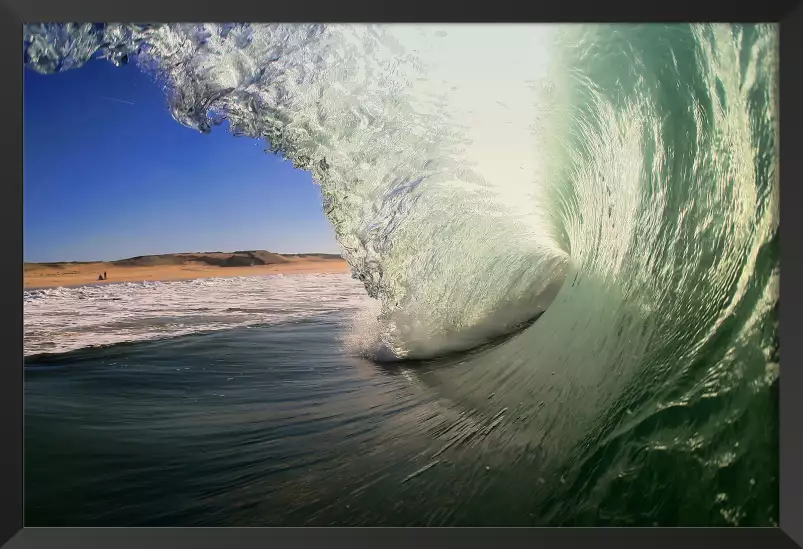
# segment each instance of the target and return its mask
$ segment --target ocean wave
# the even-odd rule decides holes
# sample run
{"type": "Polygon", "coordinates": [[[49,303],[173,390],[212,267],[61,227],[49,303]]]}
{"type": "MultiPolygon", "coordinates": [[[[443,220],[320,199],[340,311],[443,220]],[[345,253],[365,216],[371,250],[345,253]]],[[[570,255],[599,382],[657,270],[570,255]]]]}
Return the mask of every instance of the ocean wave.
{"type": "MultiPolygon", "coordinates": [[[[31,25],[26,28],[27,64],[45,73],[79,66],[98,51],[118,62],[130,54],[165,83],[174,119],[203,132],[226,120],[234,133],[266,139],[269,149],[310,170],[321,185],[325,210],[356,276],[383,305],[381,342],[400,357],[427,357],[454,347],[469,348],[545,311],[570,266],[616,282],[627,294],[643,293],[646,307],[666,299],[670,311],[717,301],[698,297],[722,294],[777,224],[773,161],[766,158],[760,175],[757,154],[771,154],[775,137],[774,64],[758,64],[760,56],[775,53],[772,27],[679,26],[622,33],[598,27],[543,28],[450,26],[443,29],[349,25],[114,25],[31,25]],[[657,64],[651,72],[638,69],[648,63],[657,64]],[[677,265],[696,273],[678,275],[677,265]],[[714,258],[709,250],[727,250],[714,258]],[[757,138],[768,140],[758,151],[757,138]]],[[[691,315],[706,323],[709,314],[691,315]]]]}
{"type": "MultiPolygon", "coordinates": [[[[471,358],[450,358],[419,371],[420,378],[438,386],[441,393],[480,412],[505,405],[523,416],[505,452],[537,446],[542,458],[562,463],[566,472],[553,494],[553,522],[560,522],[561,498],[572,485],[591,487],[613,482],[610,471],[646,471],[642,451],[667,433],[656,427],[646,435],[653,441],[625,448],[617,445],[617,433],[639,429],[640,422],[673,401],[688,406],[729,393],[736,413],[760,398],[771,399],[777,376],[778,176],[777,27],[772,25],[698,25],[424,26],[392,25],[176,24],[149,26],[36,24],[25,26],[26,65],[45,73],[75,68],[99,53],[118,63],[131,57],[163,83],[171,113],[178,122],[206,133],[226,121],[233,133],[266,140],[267,148],[313,174],[344,255],[375,305],[356,317],[351,343],[381,359],[430,359],[477,347],[538,317],[528,329],[471,358]],[[604,472],[583,470],[584,456],[609,450],[611,467],[604,472]]],[[[711,411],[706,418],[674,426],[676,437],[659,446],[684,457],[687,440],[705,438],[713,454],[726,444],[714,436],[730,421],[711,411]]],[[[589,493],[589,505],[601,505],[610,490],[589,493]]]]}

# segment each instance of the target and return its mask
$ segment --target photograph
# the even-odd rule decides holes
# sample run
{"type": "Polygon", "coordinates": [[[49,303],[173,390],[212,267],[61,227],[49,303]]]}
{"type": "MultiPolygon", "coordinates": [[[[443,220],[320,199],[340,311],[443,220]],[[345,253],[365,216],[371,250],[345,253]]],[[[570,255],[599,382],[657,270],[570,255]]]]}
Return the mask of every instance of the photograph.
{"type": "Polygon", "coordinates": [[[22,26],[24,527],[779,527],[779,23],[120,23],[28,21],[22,26]]]}

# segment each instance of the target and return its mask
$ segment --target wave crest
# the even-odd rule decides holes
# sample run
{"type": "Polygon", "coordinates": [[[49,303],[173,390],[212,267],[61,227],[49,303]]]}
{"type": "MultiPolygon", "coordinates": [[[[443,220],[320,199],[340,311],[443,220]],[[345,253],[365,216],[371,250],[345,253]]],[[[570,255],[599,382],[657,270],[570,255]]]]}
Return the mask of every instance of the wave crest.
{"type": "MultiPolygon", "coordinates": [[[[726,26],[677,26],[666,31],[654,47],[637,32],[625,36],[591,26],[551,29],[517,26],[501,28],[339,25],[34,25],[26,27],[26,61],[46,73],[78,66],[97,52],[120,63],[132,55],[163,82],[175,120],[203,132],[227,121],[233,133],[266,139],[268,149],[311,171],[321,188],[324,208],[355,276],[381,304],[379,343],[400,358],[421,358],[473,346],[513,329],[547,309],[568,273],[575,268],[616,285],[628,299],[640,299],[643,310],[656,309],[655,291],[666,302],[657,307],[680,312],[701,295],[724,295],[744,261],[773,230],[775,213],[751,206],[773,202],[775,194],[764,173],[760,178],[744,160],[752,156],[750,94],[760,89],[775,93],[756,61],[759,51],[771,51],[773,31],[766,27],[729,30],[726,26]],[[710,235],[711,246],[736,248],[714,260],[692,240],[712,225],[708,210],[724,211],[724,229],[710,235]],[[691,61],[700,72],[682,81],[687,88],[668,93],[666,75],[638,69],[658,60],[669,75],[691,61]],[[674,267],[679,263],[696,270],[694,285],[674,267]],[[743,52],[749,41],[753,50],[745,65],[743,52]]],[[[711,316],[701,311],[695,317],[704,325],[711,316]]]]}

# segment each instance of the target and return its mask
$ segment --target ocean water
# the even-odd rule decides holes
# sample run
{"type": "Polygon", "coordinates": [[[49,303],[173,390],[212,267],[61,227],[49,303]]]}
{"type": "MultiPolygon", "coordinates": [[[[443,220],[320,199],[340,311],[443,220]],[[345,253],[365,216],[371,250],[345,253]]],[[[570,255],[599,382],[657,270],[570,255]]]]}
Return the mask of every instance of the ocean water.
{"type": "Polygon", "coordinates": [[[135,61],[166,91],[166,108],[178,122],[207,133],[227,120],[234,133],[265,140],[267,149],[312,172],[352,275],[226,278],[212,281],[129,284],[25,292],[26,406],[26,524],[31,525],[776,525],[778,518],[778,188],[777,27],[770,25],[106,25],[47,25],[25,28],[26,65],[45,73],[74,69],[98,54],[116,63],[135,61]]]}
{"type": "Polygon", "coordinates": [[[87,348],[159,339],[245,327],[297,321],[327,313],[366,309],[368,299],[362,287],[347,275],[331,274],[283,275],[209,278],[183,281],[148,281],[137,283],[116,283],[28,290],[24,291],[24,353],[30,360],[87,348]]]}

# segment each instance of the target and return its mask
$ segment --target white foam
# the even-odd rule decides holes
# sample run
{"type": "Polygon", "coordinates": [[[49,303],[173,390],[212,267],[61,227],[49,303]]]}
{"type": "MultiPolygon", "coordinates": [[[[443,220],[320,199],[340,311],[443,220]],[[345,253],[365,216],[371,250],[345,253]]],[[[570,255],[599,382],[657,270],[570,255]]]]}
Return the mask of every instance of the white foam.
{"type": "Polygon", "coordinates": [[[24,291],[24,351],[26,356],[43,353],[60,353],[93,346],[156,339],[261,324],[272,324],[303,319],[332,312],[362,309],[368,300],[363,285],[344,274],[284,275],[200,279],[187,281],[126,283],[24,291]]]}

